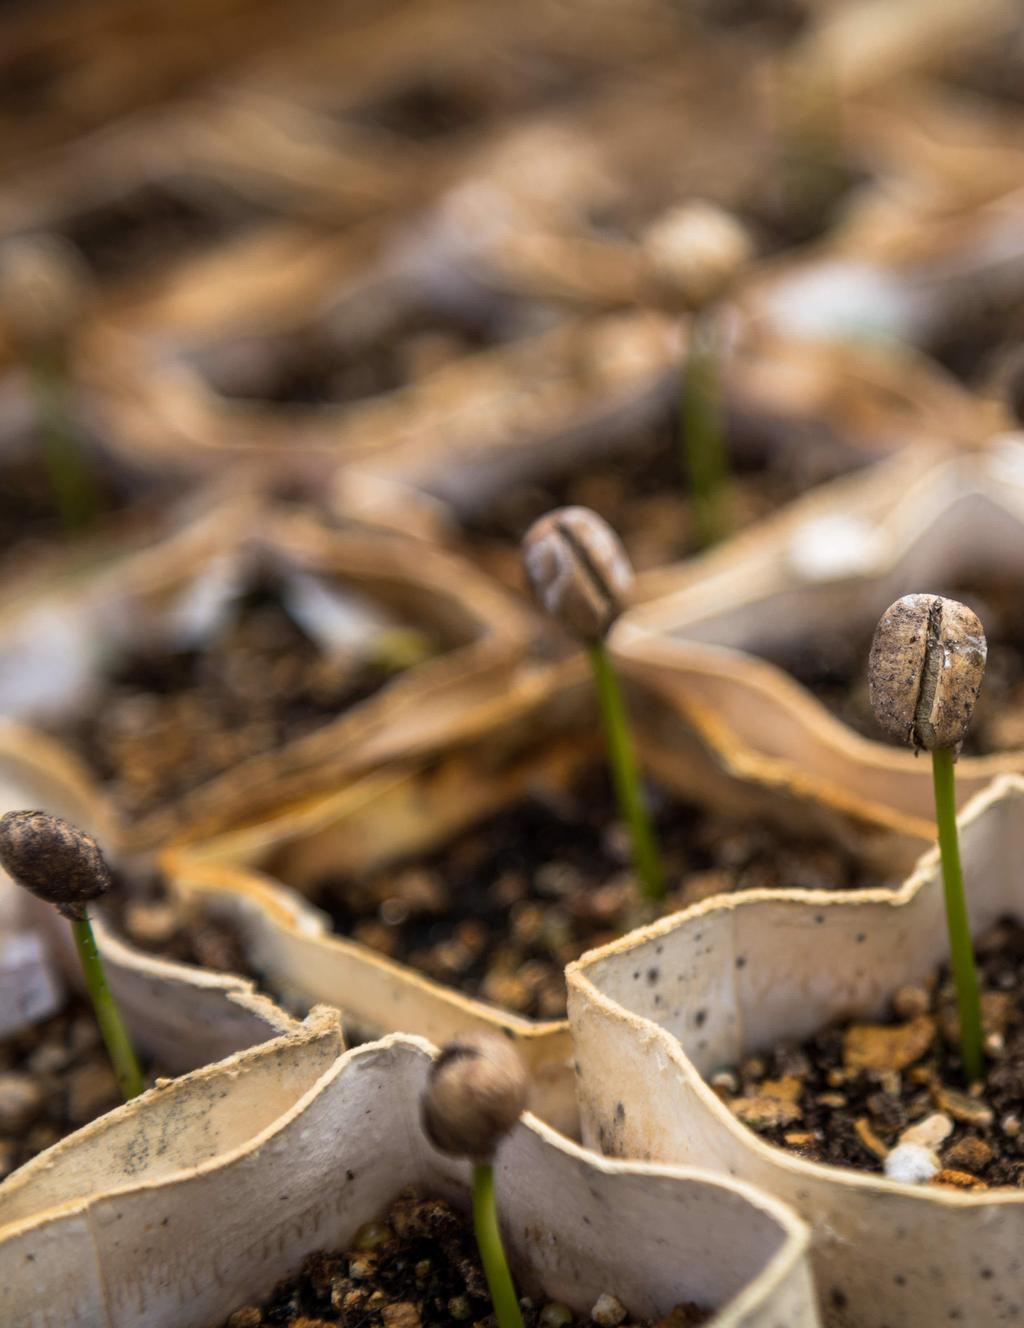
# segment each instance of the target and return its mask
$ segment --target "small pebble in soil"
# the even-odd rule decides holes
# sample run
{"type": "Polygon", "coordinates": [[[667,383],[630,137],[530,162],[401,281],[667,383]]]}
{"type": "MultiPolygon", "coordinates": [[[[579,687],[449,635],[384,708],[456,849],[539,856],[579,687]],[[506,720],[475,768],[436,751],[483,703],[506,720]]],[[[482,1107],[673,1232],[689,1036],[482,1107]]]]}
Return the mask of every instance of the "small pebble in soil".
{"type": "MultiPolygon", "coordinates": [[[[492,1322],[489,1298],[469,1219],[443,1200],[420,1197],[410,1191],[402,1193],[385,1216],[358,1229],[346,1250],[310,1255],[296,1274],[280,1283],[264,1303],[243,1305],[221,1322],[224,1328],[381,1328],[450,1328],[454,1322],[482,1326],[492,1322]]],[[[522,1300],[525,1328],[692,1328],[708,1323],[711,1313],[691,1303],[679,1304],[660,1320],[636,1320],[612,1292],[602,1292],[589,1313],[575,1313],[560,1302],[522,1300]]]]}
{"type": "Polygon", "coordinates": [[[710,1084],[739,1120],[769,1141],[810,1160],[852,1167],[908,1183],[969,1189],[1024,1185],[1024,1139],[1019,1112],[1024,1093],[1024,925],[1007,918],[977,940],[984,1029],[1000,1035],[1000,1053],[986,1060],[984,1082],[965,1085],[960,1064],[955,993],[947,966],[914,987],[902,987],[893,994],[887,1022],[873,1023],[854,1019],[826,1027],[798,1048],[784,1043],[749,1057],[736,1070],[726,1069],[712,1076],[710,1084]]]}

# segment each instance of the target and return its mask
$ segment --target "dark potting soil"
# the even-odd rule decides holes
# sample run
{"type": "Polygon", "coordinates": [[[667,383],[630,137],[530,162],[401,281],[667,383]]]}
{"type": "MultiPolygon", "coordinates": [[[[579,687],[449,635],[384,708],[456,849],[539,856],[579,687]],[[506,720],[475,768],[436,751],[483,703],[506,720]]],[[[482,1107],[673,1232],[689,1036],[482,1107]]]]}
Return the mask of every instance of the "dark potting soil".
{"type": "Polygon", "coordinates": [[[1006,919],[979,940],[977,948],[988,1056],[982,1084],[965,1084],[958,1047],[958,1013],[948,965],[928,983],[898,990],[884,1024],[841,1021],[800,1045],[780,1045],[750,1057],[736,1069],[713,1076],[712,1084],[737,1117],[767,1140],[810,1160],[881,1173],[885,1157],[910,1127],[937,1115],[943,1136],[934,1146],[941,1168],[928,1183],[966,1189],[1024,1184],[1024,926],[1006,919]]]}
{"type": "Polygon", "coordinates": [[[193,251],[212,246],[270,216],[268,210],[209,180],[189,190],[182,186],[153,180],[131,189],[110,200],[72,215],[59,228],[61,234],[76,247],[98,280],[124,280],[182,258],[193,251]]]}
{"type": "MultiPolygon", "coordinates": [[[[463,1322],[469,1328],[494,1328],[490,1300],[469,1220],[442,1199],[419,1197],[408,1191],[400,1196],[382,1220],[366,1223],[355,1235],[348,1250],[309,1255],[296,1275],[281,1282],[264,1304],[240,1307],[223,1322],[223,1328],[361,1328],[450,1328],[463,1322]]],[[[575,1315],[558,1303],[522,1301],[525,1328],[598,1328],[598,1323],[621,1323],[623,1328],[698,1328],[709,1321],[711,1314],[691,1304],[681,1305],[658,1321],[604,1318],[597,1321],[587,1315],[575,1315]]]]}
{"type": "Polygon", "coordinates": [[[103,781],[125,815],[133,818],[154,810],[251,757],[274,750],[332,720],[371,695],[412,662],[411,649],[435,654],[439,645],[418,629],[400,642],[384,635],[374,656],[362,660],[323,651],[288,614],[273,584],[255,586],[203,650],[136,650],[117,658],[106,679],[103,694],[82,714],[54,730],[79,753],[103,781]]]}
{"type": "MultiPolygon", "coordinates": [[[[464,521],[463,528],[473,554],[506,583],[521,585],[519,542],[533,520],[558,506],[580,504],[599,512],[621,536],[637,571],[662,566],[697,552],[696,536],[674,406],[673,410],[606,459],[590,458],[575,465],[571,471],[506,486],[488,506],[464,521]]],[[[838,441],[820,445],[794,431],[788,443],[745,435],[742,439],[729,437],[733,475],[730,500],[732,526],[740,528],[770,513],[810,488],[866,464],[867,457],[842,448],[838,441]]]]}
{"type": "Polygon", "coordinates": [[[358,878],[324,880],[312,893],[312,902],[327,912],[336,931],[459,989],[530,1017],[555,1018],[565,1015],[564,967],[586,950],[609,941],[640,924],[714,894],[739,889],[788,886],[841,889],[884,884],[851,855],[833,844],[785,832],[766,823],[737,821],[679,802],[657,785],[648,791],[669,884],[680,881],[660,908],[641,900],[631,868],[628,835],[619,820],[605,773],[592,771],[571,792],[535,795],[468,830],[431,856],[358,878]]]}
{"type": "Polygon", "coordinates": [[[70,1133],[121,1104],[121,1096],[90,1005],[75,997],[58,1014],[0,1042],[0,1179],[70,1133]]]}
{"type": "MultiPolygon", "coordinates": [[[[836,844],[788,833],[765,822],[741,822],[677,802],[656,785],[649,790],[669,882],[682,880],[659,908],[640,899],[630,865],[628,838],[616,815],[605,775],[592,773],[571,793],[534,796],[464,832],[435,854],[362,877],[322,881],[310,900],[329,914],[335,930],[446,984],[530,1017],[557,1018],[565,1015],[564,967],[582,953],[656,917],[715,894],[740,889],[793,887],[841,890],[889,884],[836,844]]],[[[306,1005],[254,964],[239,926],[228,916],[186,905],[167,894],[158,877],[110,893],[102,908],[114,929],[146,953],[248,978],[300,1017],[306,1005]]]]}
{"type": "Polygon", "coordinates": [[[127,877],[116,875],[115,886],[98,904],[104,923],[135,948],[159,958],[252,980],[258,989],[298,1018],[308,1015],[311,1004],[277,984],[252,958],[242,925],[232,916],[198,900],[186,900],[170,892],[159,870],[147,875],[137,870],[127,877]]]}
{"type": "Polygon", "coordinates": [[[133,509],[142,512],[155,505],[158,491],[162,502],[174,497],[180,487],[118,466],[103,455],[93,439],[84,430],[80,436],[82,454],[85,458],[95,500],[95,511],[83,527],[70,529],[62,517],[39,445],[34,439],[0,454],[0,556],[15,552],[20,556],[31,556],[41,547],[74,540],[102,530],[104,521],[133,509]]]}
{"type": "MultiPolygon", "coordinates": [[[[908,587],[902,593],[918,590],[945,595],[966,603],[979,615],[987,636],[988,651],[985,675],[963,751],[971,756],[1024,746],[1024,588],[1018,579],[1006,575],[908,587]]],[[[874,627],[857,632],[848,627],[806,631],[795,650],[764,653],[811,691],[825,707],[859,733],[877,740],[885,740],[870,705],[867,680],[867,666],[874,627]]]]}
{"type": "Polygon", "coordinates": [[[468,355],[500,346],[545,325],[544,309],[527,301],[489,299],[480,307],[458,311],[415,309],[390,316],[386,310],[373,311],[381,325],[361,328],[358,315],[333,327],[321,322],[291,332],[242,340],[205,350],[195,363],[213,390],[230,399],[257,401],[278,406],[313,406],[351,403],[392,392],[468,355]]]}
{"type": "Polygon", "coordinates": [[[340,113],[345,121],[383,130],[417,143],[432,143],[489,129],[502,121],[570,102],[594,86],[602,71],[600,64],[577,63],[554,52],[531,52],[496,47],[489,59],[478,62],[475,67],[451,71],[426,71],[378,98],[340,113]]]}

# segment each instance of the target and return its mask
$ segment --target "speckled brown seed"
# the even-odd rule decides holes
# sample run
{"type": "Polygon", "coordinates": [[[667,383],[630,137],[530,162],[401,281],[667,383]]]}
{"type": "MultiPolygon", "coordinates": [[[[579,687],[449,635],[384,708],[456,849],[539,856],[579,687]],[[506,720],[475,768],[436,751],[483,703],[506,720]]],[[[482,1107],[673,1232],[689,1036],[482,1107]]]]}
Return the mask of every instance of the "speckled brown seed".
{"type": "Polygon", "coordinates": [[[422,1101],[422,1119],[427,1135],[439,1150],[450,1155],[482,1161],[490,1161],[502,1139],[514,1127],[526,1105],[528,1081],[521,1059],[506,1038],[491,1034],[468,1034],[448,1044],[432,1066],[422,1101]]]}
{"type": "Polygon", "coordinates": [[[541,607],[579,639],[592,644],[603,640],[623,609],[634,579],[629,559],[615,531],[592,510],[577,506],[557,509],[538,519],[529,529],[523,541],[523,565],[530,588],[541,607]]]}
{"type": "Polygon", "coordinates": [[[48,903],[54,904],[64,916],[74,919],[85,918],[87,904],[105,892],[111,884],[111,876],[103,855],[95,839],[66,820],[37,810],[9,812],[0,819],[0,865],[16,882],[48,903]]]}
{"type": "Polygon", "coordinates": [[[871,701],[877,720],[885,731],[918,749],[958,748],[965,736],[984,673],[987,649],[983,627],[972,610],[959,602],[930,594],[912,594],[899,599],[884,612],[876,630],[869,659],[869,684],[871,701]]]}

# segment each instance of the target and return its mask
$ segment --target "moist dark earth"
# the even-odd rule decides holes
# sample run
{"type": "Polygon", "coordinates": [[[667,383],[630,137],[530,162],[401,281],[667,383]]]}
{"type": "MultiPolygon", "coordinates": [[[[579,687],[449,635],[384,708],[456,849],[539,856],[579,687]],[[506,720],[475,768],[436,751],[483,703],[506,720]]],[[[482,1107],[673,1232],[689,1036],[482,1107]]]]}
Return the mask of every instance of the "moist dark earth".
{"type": "MultiPolygon", "coordinates": [[[[947,596],[967,604],[978,614],[987,635],[988,651],[985,674],[963,750],[966,755],[980,755],[1024,746],[1024,584],[1012,575],[996,575],[945,584],[907,587],[905,593],[912,589],[947,596]]],[[[828,710],[863,735],[879,741],[885,740],[872,711],[868,694],[867,665],[874,626],[857,631],[846,628],[825,631],[809,628],[798,647],[766,654],[809,689],[828,710]]]]}
{"type": "MultiPolygon", "coordinates": [[[[310,1255],[297,1274],[279,1284],[264,1305],[242,1306],[214,1328],[348,1328],[448,1328],[464,1322],[468,1328],[492,1328],[495,1322],[470,1223],[446,1201],[405,1192],[381,1219],[361,1226],[348,1250],[310,1255]]],[[[524,1328],[600,1328],[594,1319],[554,1302],[523,1300],[524,1328]]],[[[698,1328],[709,1321],[711,1313],[686,1303],[659,1320],[622,1319],[622,1328],[698,1328]]]]}
{"type": "Polygon", "coordinates": [[[882,1173],[884,1157],[907,1128],[934,1115],[942,1116],[949,1131],[936,1148],[941,1167],[929,1184],[971,1190],[1024,1184],[1024,928],[1018,920],[1004,919],[977,943],[987,1051],[983,1083],[965,1084],[960,1059],[956,999],[947,965],[926,983],[898,990],[882,1025],[852,1020],[828,1027],[801,1045],[783,1044],[752,1055],[739,1066],[712,1077],[712,1084],[733,1112],[763,1138],[806,1159],[882,1173]]]}
{"type": "Polygon", "coordinates": [[[117,1106],[121,1101],[116,1080],[110,1065],[91,1006],[77,998],[70,1001],[61,1012],[24,1031],[0,1042],[0,1179],[70,1133],[117,1106]]]}
{"type": "Polygon", "coordinates": [[[855,888],[883,883],[860,862],[834,844],[786,833],[764,822],[738,822],[674,800],[664,788],[650,787],[649,794],[670,893],[660,907],[641,900],[630,866],[629,843],[604,772],[595,769],[568,794],[535,795],[466,832],[429,858],[358,879],[324,881],[312,894],[313,902],[329,914],[335,929],[464,992],[530,1016],[553,1018],[565,1014],[563,967],[588,949],[613,939],[633,927],[715,893],[759,887],[855,888]]]}
{"type": "MultiPolygon", "coordinates": [[[[323,880],[311,893],[311,901],[328,914],[335,930],[448,985],[529,1017],[558,1018],[565,1014],[564,966],[586,950],[609,941],[636,926],[714,894],[739,889],[788,887],[850,889],[898,882],[884,879],[837,844],[786,832],[766,822],[741,822],[676,801],[660,786],[648,790],[669,883],[680,881],[659,907],[640,898],[631,869],[628,836],[618,820],[606,774],[594,769],[570,792],[533,795],[461,834],[435,854],[358,878],[323,880]]],[[[190,916],[150,895],[150,902],[121,912],[117,925],[138,945],[160,955],[245,974],[265,984],[268,978],[248,965],[244,945],[228,920],[190,916]]]]}
{"type": "MultiPolygon", "coordinates": [[[[126,816],[135,817],[151,812],[252,757],[274,750],[332,720],[379,690],[408,663],[385,650],[363,659],[324,652],[286,611],[276,586],[270,581],[252,587],[204,650],[137,649],[114,660],[101,694],[84,713],[54,729],[93,769],[126,816]]],[[[439,646],[417,627],[416,636],[428,656],[439,646]]]]}
{"type": "MultiPolygon", "coordinates": [[[[629,447],[620,447],[604,461],[593,458],[567,472],[507,486],[489,505],[464,520],[463,527],[470,552],[493,573],[509,584],[521,584],[519,543],[532,521],[554,508],[567,505],[588,506],[609,522],[623,540],[634,566],[640,571],[671,563],[698,551],[680,436],[674,410],[630,438],[629,447]]],[[[727,506],[731,523],[737,530],[766,515],[814,486],[864,465],[870,458],[842,446],[837,440],[813,439],[792,431],[788,440],[761,437],[750,425],[727,421],[726,444],[731,453],[732,484],[727,506]]]]}

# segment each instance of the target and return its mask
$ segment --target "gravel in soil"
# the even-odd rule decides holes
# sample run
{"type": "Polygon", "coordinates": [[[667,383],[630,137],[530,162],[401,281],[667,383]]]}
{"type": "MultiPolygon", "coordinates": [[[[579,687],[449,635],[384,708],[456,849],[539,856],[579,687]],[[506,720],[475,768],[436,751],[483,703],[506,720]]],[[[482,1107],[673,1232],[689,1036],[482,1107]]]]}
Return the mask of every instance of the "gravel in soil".
{"type": "MultiPolygon", "coordinates": [[[[666,416],[630,440],[630,445],[604,460],[591,459],[569,472],[506,486],[490,505],[463,521],[464,534],[473,556],[507,584],[521,585],[519,542],[532,521],[559,505],[585,505],[604,517],[620,535],[638,572],[668,564],[697,552],[693,518],[684,475],[681,445],[674,416],[666,416]]],[[[864,464],[866,458],[843,449],[840,444],[817,446],[795,433],[789,443],[770,445],[767,439],[748,438],[734,448],[730,519],[741,529],[817,485],[864,464]]]]}
{"type": "Polygon", "coordinates": [[[117,1083],[89,1003],[75,998],[58,1014],[0,1042],[0,1179],[67,1135],[121,1104],[117,1083]]]}
{"type": "MultiPolygon", "coordinates": [[[[919,589],[957,599],[971,607],[981,619],[989,643],[985,675],[963,751],[972,756],[1024,746],[1024,596],[1020,579],[1003,575],[904,588],[899,594],[919,589]]],[[[811,691],[826,708],[856,731],[878,741],[885,740],[872,711],[868,692],[867,669],[874,624],[859,633],[846,626],[827,631],[812,629],[803,634],[798,648],[763,653],[811,691]]]]}
{"type": "Polygon", "coordinates": [[[128,651],[113,662],[100,694],[84,713],[54,727],[55,734],[79,753],[104,784],[129,819],[151,812],[250,758],[277,749],[327,723],[370,696],[410,664],[435,653],[440,646],[418,627],[381,632],[362,657],[323,650],[289,615],[273,584],[254,586],[203,649],[128,651]]]}
{"type": "MultiPolygon", "coordinates": [[[[933,1155],[925,1170],[929,1184],[971,1190],[1024,1184],[1024,928],[1017,920],[1004,920],[977,942],[987,1055],[983,1083],[965,1084],[958,1049],[958,1012],[948,965],[923,984],[901,988],[893,995],[887,1016],[880,1024],[848,1020],[828,1026],[803,1044],[779,1044],[711,1077],[712,1085],[735,1115],[764,1139],[806,1159],[877,1173],[886,1171],[886,1157],[899,1145],[911,1145],[933,1155]]],[[[896,1179],[909,1178],[900,1166],[921,1164],[918,1152],[890,1161],[896,1179]]]]}
{"type": "MultiPolygon", "coordinates": [[[[674,800],[662,787],[650,786],[649,796],[669,881],[681,881],[659,908],[640,899],[631,867],[628,835],[617,819],[611,790],[604,772],[590,772],[572,792],[540,791],[455,837],[437,853],[357,878],[325,879],[311,893],[311,902],[328,914],[335,930],[448,985],[529,1017],[558,1018],[565,1016],[564,967],[583,953],[657,917],[718,893],[757,888],[852,889],[898,883],[880,878],[855,856],[834,843],[790,833],[764,821],[739,821],[674,800]]],[[[141,949],[160,956],[249,977],[293,1008],[287,992],[250,962],[240,931],[228,917],[193,911],[167,897],[159,884],[104,907],[115,928],[141,949]]]]}
{"type": "MultiPolygon", "coordinates": [[[[371,1328],[449,1328],[462,1322],[469,1328],[493,1328],[494,1319],[469,1220],[443,1200],[419,1197],[408,1191],[400,1196],[383,1219],[367,1223],[357,1231],[348,1250],[309,1255],[297,1274],[281,1282],[263,1305],[242,1306],[223,1321],[223,1328],[371,1328]]],[[[654,1321],[633,1319],[611,1291],[602,1296],[589,1315],[576,1315],[559,1303],[523,1300],[524,1328],[598,1328],[602,1325],[618,1325],[622,1328],[700,1328],[712,1315],[692,1304],[680,1305],[664,1318],[654,1321]]]]}

